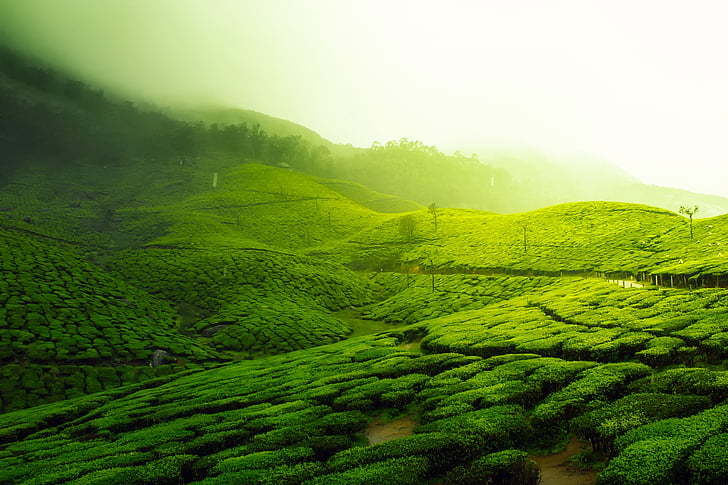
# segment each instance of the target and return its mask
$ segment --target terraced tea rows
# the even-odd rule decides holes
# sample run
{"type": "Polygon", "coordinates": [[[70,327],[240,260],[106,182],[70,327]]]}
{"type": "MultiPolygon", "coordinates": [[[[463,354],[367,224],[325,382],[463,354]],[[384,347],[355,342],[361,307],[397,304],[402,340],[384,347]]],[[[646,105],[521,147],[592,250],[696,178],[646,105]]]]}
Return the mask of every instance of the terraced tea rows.
{"type": "Polygon", "coordinates": [[[145,242],[151,245],[209,248],[244,248],[250,246],[250,241],[256,241],[259,246],[283,248],[288,250],[308,247],[343,238],[390,217],[366,208],[332,190],[323,179],[319,182],[312,178],[292,171],[255,164],[244,164],[218,173],[217,186],[212,186],[213,173],[209,173],[210,184],[199,188],[197,194],[179,199],[172,203],[125,209],[119,213],[126,221],[122,226],[122,232],[144,235],[159,234],[145,242]],[[165,228],[163,235],[153,229],[160,226],[165,228]]]}
{"type": "Polygon", "coordinates": [[[697,221],[695,225],[695,239],[691,241],[687,220],[669,211],[640,205],[608,202],[584,202],[560,205],[522,214],[500,215],[470,210],[439,209],[436,229],[431,214],[426,211],[413,212],[414,232],[412,239],[400,231],[400,217],[391,218],[340,243],[333,243],[309,250],[310,254],[328,256],[358,268],[416,271],[529,274],[544,274],[549,275],[610,273],[634,275],[647,281],[654,281],[654,275],[664,275],[658,282],[663,285],[671,284],[670,275],[674,276],[671,286],[726,286],[725,274],[728,251],[728,219],[724,216],[697,221]]]}
{"type": "Polygon", "coordinates": [[[7,410],[75,396],[80,392],[91,392],[167,373],[172,369],[137,369],[124,364],[147,364],[157,349],[164,349],[169,355],[166,363],[175,363],[178,371],[183,361],[200,362],[219,359],[219,354],[205,345],[176,331],[176,313],[167,303],[107,274],[85,260],[77,250],[13,231],[1,231],[0,240],[0,356],[3,366],[0,370],[0,386],[5,390],[0,401],[0,409],[7,410]]]}
{"type": "Polygon", "coordinates": [[[395,197],[377,193],[360,186],[307,176],[290,170],[251,163],[244,164],[223,158],[213,159],[156,161],[152,172],[147,162],[134,161],[119,167],[75,166],[64,172],[51,175],[45,170],[30,166],[3,189],[0,195],[0,215],[6,224],[44,233],[54,237],[97,246],[123,248],[154,245],[207,248],[275,247],[289,249],[308,247],[343,238],[390,217],[365,206],[381,207],[386,212],[418,209],[419,205],[395,197]],[[353,200],[337,190],[354,195],[353,200]],[[218,183],[213,188],[213,178],[216,174],[218,183]]]}
{"type": "Polygon", "coordinates": [[[215,355],[209,350],[177,332],[175,312],[166,303],[106,274],[101,270],[87,262],[73,250],[63,250],[30,237],[11,232],[3,232],[0,236],[2,242],[0,246],[3,277],[0,283],[2,346],[0,357],[5,360],[46,362],[52,360],[76,361],[80,363],[102,359],[128,361],[149,359],[155,348],[165,348],[178,356],[198,360],[208,359],[215,355]]]}
{"type": "Polygon", "coordinates": [[[351,330],[329,313],[345,307],[362,304],[370,300],[371,291],[365,280],[342,267],[313,259],[270,251],[221,251],[148,249],[120,253],[106,264],[111,270],[126,280],[173,303],[186,317],[186,326],[211,338],[216,347],[255,354],[284,352],[342,340],[351,330]]]}
{"type": "Polygon", "coordinates": [[[450,353],[425,355],[403,351],[393,347],[402,336],[382,334],[195,373],[164,384],[147,384],[144,389],[134,387],[0,416],[0,481],[40,484],[63,483],[148,484],[175,481],[211,484],[248,483],[268,484],[391,483],[417,484],[438,476],[450,483],[461,483],[468,475],[535,485],[538,473],[526,454],[530,448],[558,438],[558,433],[542,433],[546,429],[564,429],[573,420],[573,428],[584,437],[604,436],[618,454],[603,473],[599,483],[646,484],[656,477],[673,484],[679,465],[684,465],[686,479],[696,482],[704,477],[726,477],[728,467],[709,460],[720,451],[727,413],[709,387],[690,394],[645,392],[607,403],[650,384],[652,369],[640,363],[603,364],[524,354],[503,355],[487,358],[450,353]],[[364,447],[361,434],[375,414],[384,409],[416,416],[420,422],[414,435],[364,447]],[[653,451],[672,433],[687,433],[668,453],[653,451]],[[617,419],[610,428],[608,417],[618,415],[618,408],[629,407],[635,419],[617,419]]]}
{"type": "Polygon", "coordinates": [[[679,362],[691,364],[697,361],[719,361],[726,358],[725,334],[728,329],[728,291],[720,289],[686,290],[651,288],[624,289],[598,279],[576,279],[539,294],[533,294],[494,304],[479,310],[464,311],[422,323],[429,335],[422,342],[423,348],[433,351],[459,352],[487,356],[516,352],[526,352],[569,359],[587,359],[608,362],[637,359],[654,366],[679,362]]]}
{"type": "Polygon", "coordinates": [[[263,166],[202,162],[197,167],[168,166],[144,188],[134,187],[134,176],[120,180],[120,192],[70,206],[84,183],[54,195],[32,186],[4,218],[0,290],[4,364],[0,371],[3,411],[49,402],[53,403],[0,415],[0,482],[40,484],[117,484],[197,483],[305,484],[538,483],[538,466],[528,457],[556,445],[570,434],[589,441],[604,466],[599,485],[722,484],[728,479],[728,466],[721,462],[726,434],[728,295],[724,289],[622,288],[600,279],[568,276],[573,273],[614,272],[679,275],[678,265],[705,274],[722,271],[722,219],[698,222],[693,243],[686,239],[685,221],[668,212],[642,206],[606,203],[569,204],[520,215],[501,216],[474,211],[440,210],[436,232],[429,212],[357,186],[263,166]],[[416,423],[413,434],[367,446],[365,437],[371,423],[386,424],[388,417],[416,423]],[[345,340],[353,330],[334,313],[343,310],[349,319],[363,317],[397,325],[377,334],[345,340]],[[412,208],[416,229],[412,240],[400,231],[401,215],[374,213],[377,204],[393,209],[412,208]],[[76,238],[74,232],[102,222],[110,232],[76,238]],[[146,365],[157,348],[168,353],[167,364],[153,369],[146,365]],[[357,274],[335,262],[366,269],[393,269],[402,273],[357,274]],[[21,210],[37,213],[47,203],[48,215],[21,222],[21,210]],[[478,272],[544,273],[549,276],[489,276],[478,272]],[[212,188],[209,175],[218,172],[218,186],[212,188]],[[257,359],[223,364],[223,359],[257,359]]]}
{"type": "Polygon", "coordinates": [[[470,275],[438,275],[434,278],[436,287],[433,292],[431,276],[412,274],[386,273],[374,273],[371,278],[372,282],[382,287],[383,293],[392,295],[384,300],[367,306],[362,312],[366,318],[394,323],[413,323],[466,310],[480,309],[490,304],[527,294],[545,291],[549,287],[558,285],[563,280],[547,277],[502,277],[470,275]]]}

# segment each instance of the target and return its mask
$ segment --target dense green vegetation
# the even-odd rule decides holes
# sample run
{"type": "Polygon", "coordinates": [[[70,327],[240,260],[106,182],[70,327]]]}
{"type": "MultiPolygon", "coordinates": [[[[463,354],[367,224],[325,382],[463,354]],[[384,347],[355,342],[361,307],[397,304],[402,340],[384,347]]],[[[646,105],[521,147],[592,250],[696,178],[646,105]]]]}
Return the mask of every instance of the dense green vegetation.
{"type": "Polygon", "coordinates": [[[360,305],[368,300],[370,291],[366,283],[350,271],[327,263],[284,253],[251,250],[225,251],[148,249],[118,253],[106,266],[140,288],[155,292],[174,305],[184,314],[185,326],[211,337],[211,344],[218,348],[261,353],[288,351],[340,340],[351,331],[330,313],[351,305],[360,305]]]}
{"type": "Polygon", "coordinates": [[[537,484],[541,473],[535,457],[550,456],[576,438],[588,448],[581,463],[597,472],[599,485],[722,484],[728,480],[726,457],[728,425],[728,215],[696,221],[692,238],[685,218],[664,209],[626,203],[580,202],[506,215],[439,205],[500,207],[518,186],[504,171],[407,140],[363,150],[338,148],[314,134],[253,113],[217,111],[183,121],[135,107],[5,53],[0,56],[1,147],[9,155],[0,182],[0,483],[55,484],[424,484],[537,484]],[[41,140],[43,129],[57,132],[57,139],[41,140]]]}
{"type": "Polygon", "coordinates": [[[249,125],[244,122],[208,125],[203,123],[176,120],[155,109],[118,99],[88,85],[45,67],[39,67],[5,48],[0,48],[0,110],[5,115],[0,122],[0,145],[8,163],[3,165],[0,175],[3,180],[30,157],[50,161],[61,167],[75,164],[79,161],[89,161],[97,165],[126,165],[137,158],[187,160],[192,157],[224,154],[274,163],[285,163],[312,170],[320,170],[330,164],[329,151],[310,145],[299,136],[281,136],[263,131],[258,124],[249,125]]]}
{"type": "Polygon", "coordinates": [[[178,371],[190,365],[219,359],[219,355],[212,349],[176,331],[176,314],[169,304],[105,272],[85,260],[78,248],[3,228],[0,232],[0,355],[0,387],[4,390],[0,399],[0,409],[9,410],[94,392],[178,371]],[[171,355],[161,367],[153,369],[146,366],[156,349],[163,349],[171,355]]]}
{"type": "Polygon", "coordinates": [[[487,356],[504,352],[530,352],[572,359],[588,359],[609,362],[637,359],[653,366],[666,365],[673,362],[693,363],[697,361],[718,362],[728,357],[724,337],[728,328],[728,293],[723,289],[705,289],[688,292],[683,290],[652,288],[621,289],[616,285],[596,279],[576,279],[562,282],[556,288],[490,305],[478,310],[463,311],[420,323],[428,331],[422,347],[437,351],[450,351],[487,356]]]}
{"type": "Polygon", "coordinates": [[[649,483],[657,477],[670,481],[680,472],[696,482],[704,476],[719,477],[727,471],[707,458],[719,449],[725,411],[707,387],[697,394],[661,393],[631,394],[610,404],[654,372],[648,366],[636,363],[603,364],[526,354],[505,354],[487,358],[450,353],[420,354],[399,350],[394,346],[402,336],[369,337],[190,374],[166,383],[162,381],[50,405],[0,416],[2,480],[32,483],[155,483],[178,480],[216,483],[420,483],[426,477],[446,473],[451,484],[484,470],[522,477],[532,476],[532,466],[522,451],[547,439],[542,430],[573,425],[575,431],[599,443],[612,443],[617,456],[604,472],[601,483],[649,483]],[[412,436],[366,447],[361,436],[374,409],[420,415],[421,423],[412,436]],[[664,448],[672,433],[680,438],[664,448]]]}
{"type": "Polygon", "coordinates": [[[665,210],[640,205],[602,202],[586,202],[560,205],[522,214],[501,215],[469,210],[439,209],[436,228],[428,211],[414,211],[414,236],[410,238],[401,232],[399,222],[402,216],[394,217],[343,241],[310,250],[310,254],[332,257],[354,267],[370,269],[386,268],[391,270],[420,273],[498,273],[559,276],[571,274],[586,275],[608,274],[621,278],[634,278],[667,286],[684,287],[700,286],[711,287],[728,285],[725,279],[725,248],[728,243],[726,216],[700,220],[695,226],[695,239],[691,240],[687,219],[665,210]]]}

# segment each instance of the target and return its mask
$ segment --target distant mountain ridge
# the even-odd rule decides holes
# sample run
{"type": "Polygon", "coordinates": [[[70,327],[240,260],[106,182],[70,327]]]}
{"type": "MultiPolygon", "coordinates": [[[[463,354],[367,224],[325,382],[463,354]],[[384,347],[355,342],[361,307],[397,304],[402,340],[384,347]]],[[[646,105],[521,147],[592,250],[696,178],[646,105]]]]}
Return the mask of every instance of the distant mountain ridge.
{"type": "Polygon", "coordinates": [[[422,204],[506,213],[522,212],[560,203],[596,200],[647,204],[675,211],[682,205],[700,205],[699,218],[728,214],[728,198],[644,184],[611,164],[580,161],[576,164],[551,159],[536,152],[499,153],[480,149],[481,157],[470,157],[457,152],[451,155],[417,141],[403,139],[361,148],[333,143],[306,126],[250,110],[227,107],[209,107],[163,110],[122,100],[3,49],[0,58],[0,145],[6,161],[0,168],[0,181],[28,160],[41,160],[62,165],[82,161],[98,165],[123,164],[133,159],[145,160],[150,166],[164,161],[204,157],[224,158],[233,161],[255,161],[289,168],[317,176],[355,182],[375,191],[396,196],[422,204]]]}
{"type": "Polygon", "coordinates": [[[506,170],[512,175],[517,183],[531,189],[525,194],[513,211],[525,211],[562,203],[597,200],[617,202],[627,202],[657,206],[677,212],[681,205],[700,205],[699,217],[711,217],[728,213],[728,198],[716,195],[698,193],[683,189],[646,184],[619,167],[608,162],[586,158],[572,159],[553,159],[535,151],[513,150],[499,152],[486,149],[475,150],[484,162],[506,170]]]}
{"type": "MultiPolygon", "coordinates": [[[[324,146],[332,153],[334,162],[330,172],[321,175],[351,180],[376,190],[408,198],[426,205],[434,201],[440,205],[510,213],[532,210],[556,204],[596,200],[635,203],[657,206],[676,212],[681,205],[696,205],[700,207],[699,217],[711,217],[728,213],[728,198],[715,195],[698,193],[682,189],[645,184],[624,170],[608,162],[586,158],[564,159],[549,157],[535,150],[494,150],[486,147],[461,150],[468,153],[473,152],[488,170],[479,170],[482,180],[475,180],[468,174],[464,178],[474,184],[480,183],[483,189],[453,190],[458,195],[450,198],[432,190],[422,190],[419,194],[413,189],[406,189],[411,181],[410,174],[385,174],[381,177],[366,174],[369,164],[378,159],[369,148],[361,148],[333,143],[314,130],[297,123],[250,110],[226,107],[204,107],[195,109],[173,110],[170,115],[188,121],[225,124],[244,123],[252,126],[257,124],[266,132],[280,136],[294,136],[313,146],[324,146]],[[492,190],[493,176],[498,183],[497,191],[492,190]],[[511,195],[503,201],[506,193],[511,195]]],[[[412,159],[410,166],[422,162],[412,159]]]]}

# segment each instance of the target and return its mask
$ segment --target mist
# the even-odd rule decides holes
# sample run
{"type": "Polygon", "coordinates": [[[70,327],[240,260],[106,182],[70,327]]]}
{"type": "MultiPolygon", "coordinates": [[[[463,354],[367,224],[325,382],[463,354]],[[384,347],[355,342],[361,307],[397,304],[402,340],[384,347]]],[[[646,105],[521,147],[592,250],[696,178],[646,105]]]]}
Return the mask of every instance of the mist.
{"type": "Polygon", "coordinates": [[[728,10],[721,2],[490,2],[462,1],[449,6],[442,2],[226,0],[213,2],[184,0],[128,1],[0,1],[3,42],[115,93],[168,106],[224,105],[251,109],[304,124],[335,142],[366,146],[373,142],[408,137],[449,150],[484,152],[498,148],[536,150],[554,158],[610,161],[644,182],[728,196],[728,149],[723,140],[728,121],[728,66],[721,61],[728,36],[722,24],[728,10]]]}

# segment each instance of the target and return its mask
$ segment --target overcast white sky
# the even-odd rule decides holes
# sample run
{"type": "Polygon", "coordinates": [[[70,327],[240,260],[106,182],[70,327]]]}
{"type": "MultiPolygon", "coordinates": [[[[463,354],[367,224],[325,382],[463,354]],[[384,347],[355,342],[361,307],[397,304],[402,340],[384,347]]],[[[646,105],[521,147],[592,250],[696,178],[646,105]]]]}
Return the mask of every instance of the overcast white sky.
{"type": "Polygon", "coordinates": [[[7,34],[33,52],[49,55],[93,80],[162,102],[209,100],[260,111],[307,125],[334,141],[369,146],[372,141],[408,137],[449,149],[500,146],[537,148],[556,155],[583,154],[613,162],[646,182],[728,196],[728,1],[541,1],[251,0],[64,0],[0,0],[0,11],[7,34]]]}

